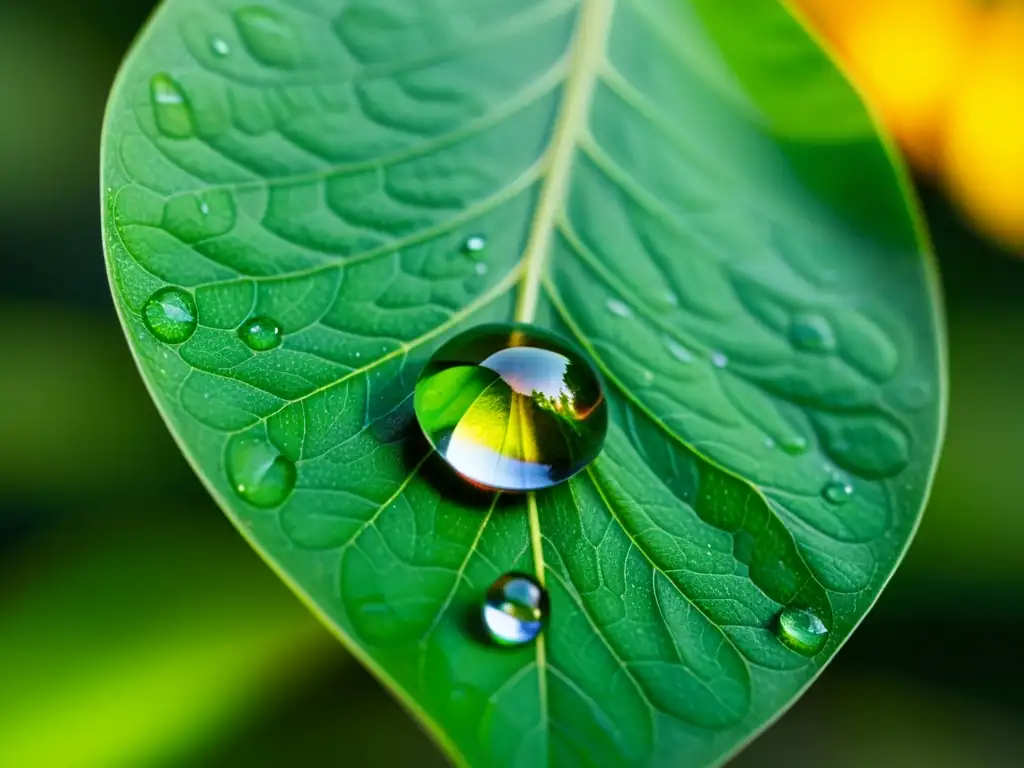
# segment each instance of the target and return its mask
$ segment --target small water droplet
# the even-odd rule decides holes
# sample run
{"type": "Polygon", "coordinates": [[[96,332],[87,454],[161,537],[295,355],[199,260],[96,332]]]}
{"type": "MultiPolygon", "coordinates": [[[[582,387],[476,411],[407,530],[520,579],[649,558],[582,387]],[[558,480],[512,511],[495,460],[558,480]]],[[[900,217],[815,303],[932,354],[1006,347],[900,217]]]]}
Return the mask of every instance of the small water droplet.
{"type": "Polygon", "coordinates": [[[834,331],[828,320],[821,315],[813,314],[800,314],[793,317],[789,329],[789,336],[794,347],[807,351],[821,353],[827,353],[833,351],[837,345],[834,331]]]}
{"type": "Polygon", "coordinates": [[[228,477],[232,488],[243,500],[256,507],[269,508],[278,506],[286,500],[294,488],[297,472],[294,463],[285,457],[270,443],[258,438],[237,436],[228,445],[225,461],[228,477]]]}
{"type": "Polygon", "coordinates": [[[161,133],[170,138],[183,139],[192,136],[194,132],[191,112],[188,101],[179,83],[167,73],[158,73],[150,80],[150,94],[157,126],[161,133]]]}
{"type": "Polygon", "coordinates": [[[270,317],[259,316],[248,319],[238,330],[238,334],[242,341],[251,349],[258,352],[273,350],[282,343],[283,335],[280,325],[270,317]]]}
{"type": "Polygon", "coordinates": [[[484,276],[488,271],[488,267],[486,263],[482,262],[476,262],[474,269],[477,275],[484,276]]]}
{"type": "Polygon", "coordinates": [[[632,312],[626,304],[617,299],[608,299],[605,305],[607,310],[618,317],[627,318],[632,316],[632,312]]]}
{"type": "Polygon", "coordinates": [[[496,490],[529,491],[547,488],[567,480],[590,464],[602,450],[608,424],[608,408],[599,376],[584,355],[556,334],[523,324],[479,326],[453,338],[439,348],[424,367],[415,385],[414,408],[418,423],[431,445],[451,468],[474,485],[496,490]]]}
{"type": "Polygon", "coordinates": [[[204,216],[208,216],[210,212],[210,208],[208,203],[204,200],[200,202],[199,207],[200,213],[204,216]]]}
{"type": "Polygon", "coordinates": [[[931,388],[927,383],[921,382],[913,382],[905,387],[901,392],[899,398],[901,404],[907,409],[913,411],[919,410],[928,405],[931,400],[931,388]]]}
{"type": "Polygon", "coordinates": [[[491,640],[501,646],[520,646],[534,641],[546,625],[549,617],[549,598],[545,589],[530,575],[512,572],[502,576],[494,582],[487,592],[482,612],[484,625],[491,640]]]}
{"type": "Polygon", "coordinates": [[[779,440],[779,445],[785,453],[792,455],[799,455],[804,453],[808,447],[808,440],[802,436],[796,435],[792,435],[779,440]]]}
{"type": "Polygon", "coordinates": [[[689,363],[693,362],[694,358],[691,352],[671,337],[665,336],[662,341],[669,353],[677,360],[684,363],[689,363]]]}
{"type": "Polygon", "coordinates": [[[665,302],[666,303],[671,306],[678,306],[679,300],[677,296],[673,293],[668,291],[664,293],[663,292],[662,297],[665,302]]]}
{"type": "Polygon", "coordinates": [[[482,252],[487,247],[487,239],[482,235],[470,235],[465,241],[463,245],[463,252],[469,254],[474,254],[482,252]]]}
{"type": "Polygon", "coordinates": [[[218,56],[224,57],[230,53],[230,46],[224,39],[217,37],[213,37],[210,42],[211,50],[218,56]]]}
{"type": "Polygon", "coordinates": [[[723,352],[716,351],[711,354],[711,361],[714,366],[718,368],[724,368],[728,365],[729,361],[728,357],[723,352]]]}
{"type": "Polygon", "coordinates": [[[648,370],[644,370],[642,375],[644,380],[645,384],[651,384],[655,380],[655,376],[652,372],[648,370]]]}
{"type": "Polygon", "coordinates": [[[176,287],[167,287],[157,291],[147,300],[142,309],[142,318],[145,325],[154,336],[161,341],[170,344],[179,344],[189,339],[195,331],[198,324],[196,307],[193,297],[188,292],[176,287]]]}
{"type": "Polygon", "coordinates": [[[770,449],[774,449],[776,445],[775,440],[770,437],[767,437],[764,442],[766,448],[770,449]]]}
{"type": "Polygon", "coordinates": [[[783,645],[804,656],[813,656],[823,648],[828,638],[829,630],[817,614],[807,609],[788,607],[779,614],[777,625],[777,637],[783,645]]]}
{"type": "Polygon", "coordinates": [[[237,9],[234,13],[235,22],[247,50],[254,59],[267,66],[284,69],[291,69],[297,66],[303,58],[303,46],[291,22],[275,9],[263,6],[253,5],[237,9]]]}
{"type": "Polygon", "coordinates": [[[851,497],[854,491],[853,487],[848,483],[834,480],[826,484],[822,490],[822,496],[830,503],[837,506],[845,504],[851,497]]]}

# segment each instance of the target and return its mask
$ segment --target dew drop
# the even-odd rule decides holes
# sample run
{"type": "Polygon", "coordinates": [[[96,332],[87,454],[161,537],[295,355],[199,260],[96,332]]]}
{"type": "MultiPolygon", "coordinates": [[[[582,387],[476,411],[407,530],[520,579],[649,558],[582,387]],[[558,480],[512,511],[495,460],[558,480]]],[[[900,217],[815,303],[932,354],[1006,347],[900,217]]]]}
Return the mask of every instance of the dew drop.
{"type": "Polygon", "coordinates": [[[230,52],[230,46],[224,39],[217,37],[211,39],[210,46],[214,54],[221,57],[227,56],[230,52]]]}
{"type": "Polygon", "coordinates": [[[723,352],[716,351],[711,354],[711,361],[714,366],[718,368],[724,368],[728,365],[729,359],[723,352]]]}
{"type": "Polygon", "coordinates": [[[194,132],[191,111],[186,97],[179,83],[167,73],[158,73],[150,80],[150,95],[157,127],[162,134],[172,139],[183,139],[192,136],[194,132]]]}
{"type": "Polygon", "coordinates": [[[807,451],[808,445],[808,440],[802,436],[796,435],[792,435],[783,438],[778,441],[779,447],[788,454],[793,455],[800,455],[807,451]]]}
{"type": "Polygon", "coordinates": [[[238,496],[255,507],[269,508],[278,506],[286,500],[294,488],[297,473],[294,463],[285,457],[269,442],[253,437],[239,437],[232,439],[228,446],[225,459],[227,472],[231,486],[238,496]]]}
{"type": "Polygon", "coordinates": [[[900,403],[907,409],[913,411],[919,410],[928,405],[931,400],[931,389],[929,385],[923,382],[916,382],[908,385],[903,389],[899,396],[900,403]]]}
{"type": "Polygon", "coordinates": [[[608,425],[608,411],[600,378],[584,354],[553,333],[523,324],[496,324],[477,327],[450,339],[435,352],[421,373],[415,387],[414,407],[419,425],[432,446],[454,471],[475,485],[495,490],[532,491],[560,484],[586,467],[601,452],[608,425]]]}
{"type": "Polygon", "coordinates": [[[285,69],[292,69],[298,65],[302,59],[302,50],[300,42],[291,23],[275,9],[259,6],[246,6],[235,10],[234,17],[240,35],[249,53],[259,62],[269,67],[285,69]]]}
{"type": "Polygon", "coordinates": [[[167,287],[157,291],[147,300],[142,309],[142,318],[145,325],[154,336],[161,341],[170,344],[179,344],[189,339],[195,331],[198,325],[196,306],[192,295],[182,289],[174,287],[167,287]]]}
{"type": "Polygon", "coordinates": [[[694,358],[691,352],[671,337],[665,336],[662,341],[669,353],[677,360],[684,363],[689,363],[693,362],[694,358]]]}
{"type": "Polygon", "coordinates": [[[277,348],[282,343],[283,335],[280,325],[272,319],[264,316],[249,318],[238,330],[238,334],[242,341],[251,349],[258,352],[268,351],[277,348]]]}
{"type": "Polygon", "coordinates": [[[836,344],[835,332],[827,319],[818,314],[800,314],[793,317],[789,329],[789,338],[794,347],[810,352],[825,353],[834,351],[836,344]]]}
{"type": "Polygon", "coordinates": [[[607,310],[618,317],[627,318],[632,316],[632,312],[628,306],[628,305],[617,299],[608,299],[605,306],[607,310]]]}
{"type": "Polygon", "coordinates": [[[777,636],[781,643],[792,650],[805,656],[813,656],[823,648],[830,632],[820,617],[815,613],[806,609],[787,607],[779,614],[777,625],[777,636]]]}
{"type": "Polygon", "coordinates": [[[822,496],[830,503],[837,506],[843,505],[852,497],[854,490],[851,484],[836,480],[828,483],[822,488],[822,496]]]}
{"type": "Polygon", "coordinates": [[[468,237],[463,244],[463,252],[467,254],[476,254],[481,252],[487,247],[487,239],[482,235],[476,234],[468,237]]]}
{"type": "Polygon", "coordinates": [[[483,622],[489,637],[494,643],[504,646],[521,646],[534,641],[546,625],[549,617],[549,598],[547,592],[531,575],[512,572],[499,577],[488,589],[482,610],[483,622]]]}

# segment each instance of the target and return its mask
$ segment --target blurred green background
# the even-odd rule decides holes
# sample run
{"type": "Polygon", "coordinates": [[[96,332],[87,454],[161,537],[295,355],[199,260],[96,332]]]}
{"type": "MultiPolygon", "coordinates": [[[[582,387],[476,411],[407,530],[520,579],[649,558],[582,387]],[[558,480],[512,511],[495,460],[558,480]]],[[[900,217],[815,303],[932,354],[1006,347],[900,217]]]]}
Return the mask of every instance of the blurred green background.
{"type": "MultiPolygon", "coordinates": [[[[0,266],[0,428],[0,767],[40,768],[80,766],[443,765],[424,735],[271,574],[206,496],[167,435],[136,374],[108,295],[99,236],[97,154],[106,93],[122,55],[153,4],[144,0],[122,0],[94,5],[68,0],[38,0],[16,8],[0,5],[0,219],[5,253],[0,266]]],[[[932,502],[911,553],[875,609],[818,683],[774,728],[736,759],[739,766],[1009,765],[1024,752],[1024,711],[1018,655],[1024,644],[1024,472],[1017,467],[1024,452],[1024,357],[1024,261],[1015,260],[970,231],[938,191],[924,187],[922,193],[944,275],[950,330],[952,395],[947,444],[932,502]]]]}

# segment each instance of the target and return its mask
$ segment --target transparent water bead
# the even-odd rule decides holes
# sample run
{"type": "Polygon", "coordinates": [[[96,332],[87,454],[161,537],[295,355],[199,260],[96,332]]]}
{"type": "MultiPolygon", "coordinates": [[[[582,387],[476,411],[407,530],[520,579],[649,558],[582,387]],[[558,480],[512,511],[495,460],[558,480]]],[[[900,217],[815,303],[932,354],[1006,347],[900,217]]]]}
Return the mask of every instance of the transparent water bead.
{"type": "Polygon", "coordinates": [[[180,344],[189,339],[196,330],[198,323],[197,312],[195,302],[190,293],[179,288],[168,287],[156,291],[145,303],[142,309],[142,319],[149,331],[162,342],[170,344],[180,344]]]}
{"type": "Polygon", "coordinates": [[[805,656],[813,656],[823,648],[827,640],[829,631],[821,618],[811,610],[790,607],[784,609],[778,617],[777,636],[784,645],[792,650],[805,656]]]}
{"type": "Polygon", "coordinates": [[[547,592],[532,576],[522,573],[510,572],[497,579],[488,590],[483,606],[483,622],[489,637],[493,642],[503,646],[518,646],[533,642],[546,625],[549,617],[549,598],[547,592]]]}
{"type": "Polygon", "coordinates": [[[415,388],[414,407],[418,422],[431,445],[456,473],[474,484],[491,490],[528,491],[543,489],[561,483],[585,468],[601,452],[608,425],[608,411],[600,378],[584,354],[553,333],[523,324],[498,324],[476,327],[448,341],[433,355],[421,373],[415,388]]]}
{"type": "Polygon", "coordinates": [[[260,316],[248,319],[238,330],[239,338],[251,349],[259,352],[273,350],[282,343],[283,335],[280,324],[271,318],[260,316]]]}

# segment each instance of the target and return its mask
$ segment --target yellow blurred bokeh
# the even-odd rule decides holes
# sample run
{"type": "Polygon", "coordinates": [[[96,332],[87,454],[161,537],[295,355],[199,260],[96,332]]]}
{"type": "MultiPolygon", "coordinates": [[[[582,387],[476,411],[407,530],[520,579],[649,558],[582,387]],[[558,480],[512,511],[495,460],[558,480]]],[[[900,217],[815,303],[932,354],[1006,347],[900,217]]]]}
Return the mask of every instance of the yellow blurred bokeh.
{"type": "Polygon", "coordinates": [[[795,0],[830,42],[854,81],[870,101],[917,171],[941,180],[976,226],[1007,248],[1024,255],[1024,2],[1013,0],[795,0]]]}

